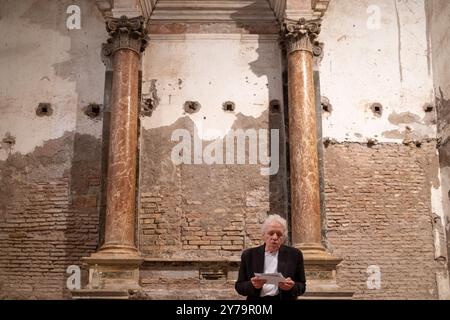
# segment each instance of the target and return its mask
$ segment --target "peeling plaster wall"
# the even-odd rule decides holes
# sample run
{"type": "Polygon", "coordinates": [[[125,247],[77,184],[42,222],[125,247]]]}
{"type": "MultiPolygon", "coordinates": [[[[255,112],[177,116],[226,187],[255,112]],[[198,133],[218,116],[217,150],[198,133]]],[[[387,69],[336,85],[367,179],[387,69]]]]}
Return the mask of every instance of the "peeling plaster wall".
{"type": "Polygon", "coordinates": [[[322,95],[328,98],[333,108],[333,113],[323,119],[323,136],[332,138],[338,141],[352,141],[365,142],[369,139],[375,139],[381,142],[401,142],[405,140],[418,140],[435,137],[436,131],[433,118],[424,112],[423,105],[433,103],[433,94],[432,71],[428,61],[425,8],[423,0],[406,1],[384,0],[332,0],[324,17],[320,41],[325,43],[324,56],[320,66],[322,95]],[[370,107],[372,103],[379,103],[383,106],[382,117],[375,116],[370,107]]]}
{"type": "MultiPolygon", "coordinates": [[[[449,77],[447,71],[448,47],[448,5],[433,1],[426,11],[425,1],[355,0],[333,0],[325,17],[320,40],[325,43],[325,55],[320,65],[321,91],[329,99],[333,112],[323,114],[323,136],[335,140],[324,150],[325,198],[328,248],[345,260],[338,271],[338,282],[342,287],[355,290],[357,298],[405,298],[433,299],[445,296],[448,275],[442,270],[442,217],[448,206],[448,143],[439,148],[440,173],[434,139],[437,134],[445,138],[447,133],[449,77]],[[366,267],[377,263],[382,269],[382,290],[367,289],[366,267]],[[380,8],[380,28],[367,28],[370,4],[380,8]],[[424,113],[423,105],[433,103],[437,96],[437,127],[435,112],[424,113]],[[376,117],[369,106],[375,102],[383,106],[382,116],[376,117]],[[375,138],[379,143],[370,148],[364,143],[375,138]]],[[[148,265],[142,271],[141,282],[149,290],[182,292],[189,285],[191,297],[205,298],[199,290],[199,270],[184,270],[175,287],[169,287],[175,276],[165,269],[172,259],[199,261],[203,258],[236,263],[243,248],[260,244],[260,223],[269,211],[288,217],[288,177],[286,165],[281,54],[275,29],[254,25],[243,31],[238,25],[203,24],[199,26],[159,26],[152,29],[167,34],[154,34],[143,58],[142,96],[154,100],[151,115],[141,116],[138,235],[139,248],[146,258],[160,259],[155,274],[148,265]],[[269,177],[260,175],[261,165],[174,165],[169,156],[176,142],[170,140],[175,129],[186,129],[193,138],[198,132],[203,147],[221,141],[229,129],[280,129],[280,168],[277,175],[269,177]],[[183,106],[186,101],[198,101],[202,107],[195,114],[186,113],[183,106]],[[236,109],[232,113],[221,110],[224,101],[234,101],[236,109]],[[280,112],[273,113],[268,106],[272,99],[280,100],[280,112]],[[184,271],[192,274],[186,283],[184,271]],[[184,31],[175,36],[174,27],[184,31]],[[185,33],[187,29],[205,33],[185,33]]],[[[81,0],[75,3],[81,7],[81,30],[66,30],[66,12],[69,1],[19,1],[5,0],[0,3],[0,97],[0,264],[0,298],[68,298],[66,268],[95,250],[98,244],[102,121],[88,118],[83,110],[89,102],[102,103],[105,70],[100,59],[100,48],[106,37],[103,20],[93,1],[81,0]],[[41,102],[50,102],[54,110],[52,117],[36,117],[36,107],[41,102]]],[[[224,283],[216,281],[209,297],[236,297],[231,276],[224,283]]]]}
{"type": "Polygon", "coordinates": [[[67,276],[66,270],[69,265],[81,265],[81,257],[87,256],[97,248],[99,234],[99,201],[101,185],[101,149],[102,115],[92,120],[83,111],[89,103],[102,104],[105,70],[100,57],[101,43],[107,39],[103,19],[95,6],[95,2],[88,0],[71,1],[29,0],[17,1],[5,0],[0,2],[0,112],[0,297],[18,299],[50,299],[71,297],[66,285],[67,276]],[[81,9],[81,29],[67,30],[66,21],[70,14],[66,13],[68,6],[76,4],[81,9]],[[37,117],[36,112],[39,103],[50,103],[53,111],[50,116],[37,117]]]}
{"type": "MultiPolygon", "coordinates": [[[[447,258],[450,253],[450,149],[450,144],[449,140],[450,134],[450,75],[449,71],[450,65],[449,59],[450,55],[450,42],[449,38],[450,30],[450,5],[449,1],[429,0],[426,2],[427,8],[427,32],[429,43],[431,50],[431,57],[436,101],[437,115],[438,138],[440,139],[439,155],[440,161],[441,195],[443,208],[445,214],[443,222],[447,232],[447,258]]],[[[450,296],[450,289],[447,285],[447,295],[450,296]]]]}
{"type": "MultiPolygon", "coordinates": [[[[344,287],[348,277],[354,282],[349,286],[356,290],[356,297],[409,296],[408,290],[417,291],[405,283],[400,283],[404,272],[385,264],[383,259],[397,252],[407,252],[402,243],[409,243],[408,237],[416,232],[415,238],[425,237],[428,244],[424,254],[430,260],[423,262],[423,268],[428,268],[432,273],[422,273],[422,280],[428,283],[429,290],[420,294],[424,298],[448,297],[448,281],[442,261],[446,261],[447,255],[442,249],[445,245],[444,212],[441,185],[445,180],[440,172],[436,136],[438,132],[439,108],[434,102],[433,80],[436,81],[436,67],[433,54],[435,44],[429,41],[430,24],[427,20],[427,3],[422,0],[400,0],[350,1],[332,0],[324,17],[320,41],[324,42],[324,56],[320,64],[321,95],[329,100],[332,112],[323,112],[323,138],[336,144],[336,152],[325,151],[325,168],[335,161],[341,162],[340,167],[351,157],[355,157],[348,177],[344,177],[334,170],[325,169],[325,184],[329,185],[338,175],[342,184],[326,195],[325,202],[327,209],[329,247],[349,261],[342,265],[338,280],[344,287]],[[413,203],[397,201],[397,190],[408,188],[398,179],[399,172],[405,168],[413,169],[413,164],[404,155],[413,152],[419,167],[417,179],[425,179],[425,189],[411,192],[417,196],[423,197],[425,208],[409,208],[413,203]],[[368,291],[364,282],[359,284],[352,272],[362,268],[359,272],[364,273],[369,264],[380,265],[385,276],[380,290],[368,291]],[[399,232],[395,237],[402,238],[388,240],[387,234],[376,240],[385,231],[384,218],[394,225],[399,213],[406,214],[403,223],[406,229],[388,232],[399,232]],[[349,209],[341,211],[341,202],[336,209],[334,202],[346,199],[347,184],[357,186],[352,196],[349,209]],[[375,154],[370,157],[359,152],[362,145],[370,155],[373,148],[384,151],[383,156],[375,154]],[[368,165],[372,167],[372,182],[364,181],[364,168],[368,165]],[[370,250],[371,254],[357,253],[357,248],[351,248],[355,242],[370,250]],[[423,221],[423,229],[417,230],[408,222],[415,214],[414,221],[423,221]],[[379,160],[386,167],[392,166],[391,171],[382,172],[376,167],[379,160]],[[381,114],[375,114],[372,109],[374,102],[382,106],[381,114]],[[393,200],[394,204],[385,204],[381,198],[373,200],[371,196],[377,194],[388,201],[393,200]],[[364,240],[367,234],[377,244],[377,248],[372,248],[371,243],[364,240]],[[359,191],[364,202],[363,208],[358,206],[359,191]],[[376,211],[383,208],[383,219],[376,211]],[[340,221],[337,229],[335,223],[336,217],[340,221]]],[[[442,24],[445,18],[436,28],[442,36],[448,31],[442,24]]],[[[409,256],[400,254],[395,259],[407,261],[409,256]]]]}
{"type": "Polygon", "coordinates": [[[11,150],[3,144],[0,149],[0,160],[5,160],[10,153],[17,152],[24,154],[32,152],[35,147],[43,144],[45,140],[61,137],[65,131],[79,131],[99,138],[101,134],[101,122],[91,120],[83,114],[83,108],[90,103],[103,104],[104,68],[100,58],[101,43],[106,40],[106,33],[101,15],[91,1],[54,1],[50,0],[32,1],[18,1],[6,0],[1,2],[0,35],[2,41],[0,49],[0,69],[2,70],[0,78],[0,107],[2,114],[0,121],[0,136],[2,140],[8,131],[16,139],[11,150]],[[81,29],[68,30],[66,26],[66,20],[71,15],[66,13],[68,6],[75,4],[80,7],[81,29]],[[36,109],[40,102],[52,104],[53,112],[52,117],[36,117],[36,109]]]}
{"type": "Polygon", "coordinates": [[[194,34],[151,35],[152,41],[143,58],[143,96],[152,98],[156,105],[150,117],[141,117],[141,155],[140,176],[141,206],[139,222],[140,228],[140,250],[149,257],[157,258],[216,257],[238,257],[243,249],[260,243],[259,224],[270,211],[287,216],[287,187],[284,142],[284,131],[281,53],[276,35],[206,33],[194,34]],[[197,135],[203,146],[202,150],[214,143],[222,143],[229,130],[244,129],[280,129],[280,168],[277,175],[268,177],[260,174],[261,163],[255,164],[221,164],[174,165],[171,159],[171,151],[178,142],[170,142],[171,136],[175,129],[187,129],[192,138],[197,135]],[[201,106],[196,113],[186,113],[183,106],[186,101],[197,101],[201,106]],[[279,113],[269,112],[269,104],[274,98],[280,102],[279,113]],[[230,100],[236,105],[233,112],[224,112],[222,104],[230,100]]]}
{"type": "Polygon", "coordinates": [[[151,117],[142,119],[143,128],[147,129],[170,125],[185,114],[183,107],[185,101],[198,101],[201,106],[200,112],[190,115],[203,139],[212,140],[216,136],[223,137],[237,119],[237,113],[257,118],[268,108],[270,100],[275,99],[282,100],[281,72],[281,56],[276,36],[205,34],[187,34],[167,36],[156,35],[152,36],[152,43],[146,51],[143,61],[143,95],[154,92],[159,100],[159,105],[151,117]],[[223,113],[222,104],[227,101],[233,101],[237,109],[232,113],[223,113]],[[212,131],[218,131],[215,135],[212,131]]]}

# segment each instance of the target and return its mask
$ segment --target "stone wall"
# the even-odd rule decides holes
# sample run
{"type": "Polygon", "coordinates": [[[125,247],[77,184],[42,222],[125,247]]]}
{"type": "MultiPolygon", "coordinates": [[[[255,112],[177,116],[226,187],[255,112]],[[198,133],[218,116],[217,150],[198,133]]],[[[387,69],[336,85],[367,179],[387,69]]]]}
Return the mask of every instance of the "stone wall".
{"type": "MultiPolygon", "coordinates": [[[[137,229],[137,245],[146,260],[141,271],[141,283],[149,293],[161,298],[239,298],[232,289],[242,249],[260,244],[260,224],[268,212],[276,212],[289,219],[289,182],[283,74],[283,58],[278,42],[278,25],[268,18],[271,11],[259,4],[228,18],[237,21],[256,8],[267,19],[259,25],[253,15],[249,23],[216,23],[165,24],[159,19],[150,26],[151,40],[142,61],[142,96],[146,105],[141,116],[137,229]],[[201,152],[218,159],[213,146],[224,144],[228,130],[279,129],[280,141],[278,174],[270,176],[261,175],[262,163],[230,164],[204,163],[175,165],[172,152],[179,142],[171,134],[181,129],[188,133],[192,148],[189,159],[193,163],[196,140],[202,144],[201,152]],[[187,295],[170,296],[181,289],[186,290],[187,295]],[[197,102],[200,108],[191,108],[197,102]]],[[[336,255],[344,259],[338,270],[338,283],[345,289],[354,290],[357,299],[406,298],[435,299],[445,296],[447,274],[442,262],[446,259],[444,229],[448,207],[448,80],[446,32],[448,7],[437,1],[333,0],[325,16],[320,40],[324,42],[324,55],[318,67],[322,96],[328,99],[328,109],[322,113],[324,156],[325,214],[324,243],[336,255]],[[370,289],[367,284],[369,266],[379,266],[381,273],[380,287],[370,289]]],[[[6,0],[0,3],[1,68],[0,174],[0,296],[4,298],[67,298],[67,266],[81,264],[81,259],[97,249],[102,222],[101,215],[102,147],[107,127],[103,125],[105,72],[100,55],[101,44],[107,39],[103,20],[93,1],[83,0],[75,1],[81,10],[81,29],[69,30],[66,26],[68,1],[34,0],[18,1],[6,0]],[[100,112],[89,111],[88,104],[99,104],[100,112]],[[41,112],[50,104],[47,116],[41,112]]]]}
{"type": "Polygon", "coordinates": [[[344,259],[338,268],[338,284],[355,292],[356,299],[437,299],[436,274],[441,268],[434,255],[433,222],[429,189],[433,184],[440,183],[435,170],[438,160],[434,152],[436,146],[433,141],[419,147],[395,144],[382,144],[370,147],[363,144],[350,143],[330,145],[325,149],[326,203],[328,248],[336,255],[344,259]],[[379,288],[367,286],[369,265],[380,267],[381,282],[379,288]]]}
{"type": "Polygon", "coordinates": [[[325,186],[329,188],[331,180],[339,192],[327,189],[325,201],[328,222],[328,240],[345,260],[338,272],[338,280],[347,287],[346,281],[360,279],[353,284],[358,298],[415,297],[448,297],[448,279],[442,261],[446,261],[445,219],[448,211],[446,182],[449,176],[442,168],[442,158],[447,152],[441,147],[437,123],[442,122],[442,112],[435,102],[436,70],[441,75],[447,60],[441,48],[449,47],[436,41],[439,37],[443,39],[448,22],[442,1],[399,1],[377,0],[373,1],[331,1],[324,18],[321,40],[325,45],[323,58],[320,64],[321,93],[327,106],[327,111],[322,113],[323,142],[332,146],[325,151],[325,186]],[[412,258],[401,245],[411,246],[417,239],[423,239],[423,245],[413,252],[418,253],[415,264],[433,272],[423,277],[426,289],[410,288],[406,279],[417,277],[406,270],[407,264],[388,262],[394,258],[407,261],[412,258]],[[369,278],[365,268],[372,264],[380,266],[382,274],[382,289],[369,291],[364,282],[369,278]],[[413,196],[413,185],[420,188],[422,202],[403,201],[402,194],[408,189],[413,196]],[[396,228],[406,213],[419,224],[412,229],[396,228]],[[404,171],[412,165],[413,160],[423,164],[414,177],[404,171]],[[424,184],[405,184],[397,177],[398,172],[412,181],[432,181],[424,184]],[[392,224],[391,208],[397,212],[394,230],[386,229],[385,223],[392,224]],[[380,263],[373,262],[367,252],[379,252],[380,263]],[[382,240],[372,248],[367,235],[382,240]],[[352,165],[348,171],[341,168],[346,162],[352,165]],[[359,251],[357,243],[360,237],[364,246],[359,251]],[[330,162],[341,161],[341,165],[330,167],[330,162]],[[351,196],[351,203],[344,198],[342,192],[351,196]],[[430,17],[430,6],[434,8],[435,16],[430,17]],[[389,194],[391,188],[404,190],[389,194]],[[359,187],[363,187],[366,193],[358,194],[359,187]],[[335,210],[343,215],[334,217],[335,210]],[[430,289],[437,284],[438,292],[430,289]],[[394,194],[401,194],[397,200],[394,194]],[[351,17],[345,13],[352,11],[351,17]],[[438,12],[441,20],[436,19],[438,12]]]}
{"type": "MultiPolygon", "coordinates": [[[[281,57],[275,35],[245,34],[244,29],[242,34],[185,34],[152,35],[153,45],[146,51],[143,61],[143,97],[151,100],[154,108],[149,116],[141,117],[140,178],[140,209],[139,218],[140,250],[148,257],[162,257],[239,256],[243,248],[260,243],[260,223],[270,210],[287,217],[287,189],[285,151],[284,146],[280,148],[279,170],[274,176],[261,175],[261,168],[265,167],[257,157],[255,164],[250,164],[250,149],[248,141],[245,147],[245,164],[237,164],[236,158],[229,164],[226,160],[228,130],[255,130],[257,142],[262,141],[258,129],[278,129],[284,143],[284,126],[281,57]],[[187,158],[191,164],[176,165],[172,158],[172,150],[182,141],[178,135],[179,130],[184,130],[192,147],[187,158]],[[190,101],[199,103],[198,110],[187,110],[185,104],[190,101]],[[278,100],[278,110],[270,110],[270,105],[273,100],[278,100]],[[226,102],[233,104],[234,110],[223,110],[226,102]],[[207,163],[206,155],[212,155],[213,164],[207,163]],[[216,145],[224,161],[214,152],[216,145]],[[200,159],[193,154],[200,149],[200,159]]],[[[236,139],[232,146],[236,157],[238,152],[236,139]]]]}
{"type": "Polygon", "coordinates": [[[100,54],[101,44],[106,38],[103,19],[92,1],[63,1],[37,0],[11,1],[7,0],[0,3],[0,36],[2,40],[0,47],[0,96],[0,205],[0,298],[40,299],[69,298],[70,294],[66,287],[67,269],[70,265],[82,266],[80,258],[96,250],[99,236],[99,212],[101,187],[102,109],[105,68],[102,64],[100,54]],[[66,22],[74,12],[66,13],[68,7],[74,4],[80,8],[80,29],[68,29],[66,22]],[[99,113],[88,108],[89,104],[99,104],[99,113]]]}
{"type": "Polygon", "coordinates": [[[100,180],[99,141],[87,135],[75,135],[68,133],[61,138],[47,141],[42,147],[37,147],[35,151],[26,155],[14,154],[0,164],[0,208],[1,212],[0,229],[0,296],[8,298],[34,299],[70,297],[66,284],[68,266],[73,265],[81,266],[81,258],[94,251],[98,243],[99,216],[98,209],[100,189],[100,180]],[[75,144],[77,152],[73,155],[75,144]]]}
{"type": "Polygon", "coordinates": [[[429,44],[431,48],[431,59],[433,68],[434,90],[435,94],[437,118],[438,137],[440,141],[439,147],[442,197],[444,212],[446,213],[443,220],[443,224],[446,228],[447,232],[447,262],[450,251],[450,212],[450,198],[449,194],[450,188],[450,160],[449,156],[450,150],[449,140],[450,130],[450,104],[449,100],[450,90],[450,76],[448,72],[449,66],[450,43],[448,37],[450,30],[450,25],[448,22],[450,18],[450,4],[446,1],[429,0],[426,2],[427,8],[427,32],[429,44]]]}
{"type": "MultiPolygon", "coordinates": [[[[239,256],[243,248],[253,246],[260,243],[260,223],[271,209],[275,210],[286,207],[286,194],[282,192],[286,188],[280,179],[275,177],[262,176],[260,172],[261,165],[238,165],[234,164],[212,165],[203,164],[193,165],[183,164],[176,166],[170,158],[171,152],[177,142],[161,144],[160,141],[170,141],[171,133],[177,128],[189,128],[193,134],[194,123],[187,117],[179,120],[172,126],[144,131],[142,137],[140,173],[141,172],[140,186],[139,241],[140,250],[147,256],[153,258],[159,257],[172,258],[213,256],[218,257],[239,256]]],[[[268,117],[267,111],[258,119],[252,119],[257,128],[264,125],[264,119],[268,117]]],[[[239,115],[244,128],[247,117],[239,115]]]]}

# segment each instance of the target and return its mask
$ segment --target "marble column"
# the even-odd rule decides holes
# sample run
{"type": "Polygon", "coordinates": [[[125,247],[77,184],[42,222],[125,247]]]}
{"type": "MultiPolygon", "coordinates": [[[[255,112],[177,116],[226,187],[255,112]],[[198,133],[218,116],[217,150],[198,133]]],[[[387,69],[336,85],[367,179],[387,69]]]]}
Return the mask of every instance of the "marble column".
{"type": "Polygon", "coordinates": [[[301,19],[296,22],[289,21],[283,24],[283,38],[287,52],[289,127],[290,162],[291,176],[291,210],[292,244],[303,252],[306,276],[308,284],[306,293],[302,298],[309,299],[313,298],[326,299],[351,299],[353,292],[340,289],[336,279],[337,271],[337,266],[342,260],[328,252],[322,244],[321,232],[322,228],[321,223],[320,188],[319,165],[317,143],[316,102],[313,66],[314,62],[314,56],[320,54],[321,48],[316,40],[320,30],[320,20],[309,20],[301,19]]]}
{"type": "Polygon", "coordinates": [[[296,22],[289,21],[283,24],[283,39],[286,46],[287,55],[289,110],[289,138],[291,177],[291,212],[292,244],[303,252],[306,276],[308,286],[304,298],[337,299],[350,299],[354,292],[342,290],[336,283],[337,265],[343,260],[329,253],[322,244],[322,232],[320,202],[320,191],[319,160],[317,146],[317,132],[314,79],[314,55],[319,55],[322,49],[316,39],[320,31],[320,20],[309,20],[301,19],[296,22]]]}
{"type": "Polygon", "coordinates": [[[90,265],[88,289],[99,289],[107,292],[122,291],[127,295],[127,289],[139,289],[139,266],[143,260],[135,245],[135,216],[136,186],[138,103],[138,94],[140,57],[145,48],[147,41],[146,29],[143,18],[139,17],[130,19],[124,16],[120,18],[109,18],[106,24],[109,35],[108,43],[103,46],[103,55],[112,60],[113,73],[112,78],[110,131],[109,138],[109,151],[106,198],[105,241],[99,251],[84,259],[90,265]]]}
{"type": "Polygon", "coordinates": [[[135,245],[135,210],[136,188],[137,144],[138,95],[140,55],[145,47],[146,40],[143,20],[139,18],[129,19],[123,17],[118,19],[114,18],[107,21],[107,29],[111,37],[109,41],[113,67],[109,152],[107,186],[107,197],[105,231],[105,242],[100,251],[107,252],[130,254],[138,254],[135,245]]]}
{"type": "Polygon", "coordinates": [[[294,246],[299,248],[306,253],[318,253],[326,251],[321,244],[321,222],[319,172],[317,144],[317,131],[315,101],[314,78],[313,72],[314,44],[320,30],[320,22],[316,20],[312,21],[301,19],[296,23],[289,22],[284,24],[283,35],[286,46],[287,54],[288,82],[289,122],[290,165],[291,175],[291,211],[292,241],[294,246]]]}

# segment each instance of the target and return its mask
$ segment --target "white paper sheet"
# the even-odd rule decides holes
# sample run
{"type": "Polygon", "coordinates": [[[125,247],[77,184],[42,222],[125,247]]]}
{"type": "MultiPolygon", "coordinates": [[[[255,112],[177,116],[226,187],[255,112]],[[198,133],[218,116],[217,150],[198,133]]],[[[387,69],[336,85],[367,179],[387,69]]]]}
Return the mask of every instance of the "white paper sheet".
{"type": "Polygon", "coordinates": [[[283,282],[286,280],[281,273],[255,273],[255,276],[261,279],[263,279],[267,281],[266,284],[273,284],[278,285],[279,282],[283,282]]]}

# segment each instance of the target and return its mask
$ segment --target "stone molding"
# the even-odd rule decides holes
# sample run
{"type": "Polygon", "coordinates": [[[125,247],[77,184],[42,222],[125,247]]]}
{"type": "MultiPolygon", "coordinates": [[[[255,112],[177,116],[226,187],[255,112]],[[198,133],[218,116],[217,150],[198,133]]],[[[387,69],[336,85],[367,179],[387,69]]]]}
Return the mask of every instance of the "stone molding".
{"type": "Polygon", "coordinates": [[[106,56],[111,56],[116,51],[120,49],[128,49],[134,51],[139,55],[144,51],[149,39],[148,38],[145,21],[143,17],[128,18],[125,16],[118,18],[108,18],[106,22],[106,28],[110,36],[106,44],[102,48],[102,55],[106,56]]]}
{"type": "Polygon", "coordinates": [[[145,17],[149,19],[151,24],[164,23],[259,23],[275,23],[276,19],[268,0],[243,0],[239,1],[235,0],[226,1],[220,0],[159,0],[152,6],[152,0],[141,0],[141,6],[145,17]]]}
{"type": "MultiPolygon", "coordinates": [[[[138,15],[142,15],[149,20],[158,4],[159,0],[138,0],[139,6],[138,8],[113,8],[112,0],[96,0],[97,7],[104,17],[116,17],[126,15],[129,17],[133,17],[138,15]]],[[[277,20],[281,22],[286,18],[293,18],[302,16],[307,17],[314,17],[318,18],[323,17],[328,7],[331,0],[311,0],[311,7],[310,12],[306,12],[295,10],[294,11],[290,10],[286,11],[287,1],[289,0],[267,0],[277,20]]],[[[191,19],[198,20],[205,20],[205,17],[200,17],[197,9],[197,17],[195,14],[188,16],[181,16],[173,15],[169,17],[168,12],[160,17],[160,13],[151,18],[158,20],[162,19],[169,20],[183,20],[183,18],[188,21],[191,19]]],[[[187,8],[195,6],[199,2],[194,0],[180,0],[180,1],[169,3],[173,11],[173,6],[178,6],[174,12],[181,10],[186,10],[187,8]]],[[[213,7],[218,0],[210,0],[208,1],[203,1],[201,5],[205,8],[209,7],[213,7]]],[[[165,7],[166,0],[161,0],[163,3],[161,7],[165,7]]],[[[224,11],[220,17],[222,18],[224,11]]],[[[208,16],[212,16],[210,12],[208,16]]],[[[263,20],[266,20],[265,15],[263,20]]]]}

